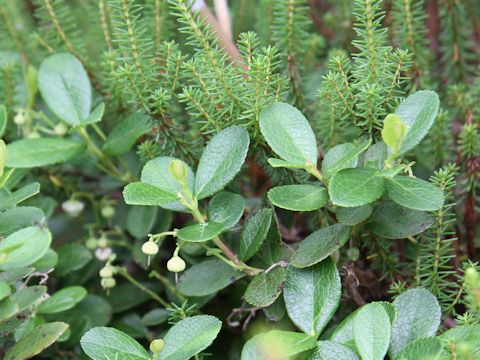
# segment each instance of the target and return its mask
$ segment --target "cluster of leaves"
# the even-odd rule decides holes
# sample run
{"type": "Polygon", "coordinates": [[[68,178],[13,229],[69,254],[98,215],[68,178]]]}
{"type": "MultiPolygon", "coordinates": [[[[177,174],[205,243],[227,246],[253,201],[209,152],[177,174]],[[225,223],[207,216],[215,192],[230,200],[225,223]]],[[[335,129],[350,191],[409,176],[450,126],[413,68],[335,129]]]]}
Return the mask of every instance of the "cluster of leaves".
{"type": "Polygon", "coordinates": [[[215,16],[209,10],[210,1],[167,0],[38,0],[28,1],[0,0],[0,139],[0,275],[0,357],[16,360],[34,357],[155,360],[187,360],[191,358],[353,360],[473,359],[480,356],[480,277],[476,257],[480,178],[479,91],[475,48],[480,42],[475,2],[440,1],[437,5],[420,0],[397,1],[388,6],[379,0],[330,1],[258,0],[258,12],[251,11],[252,0],[230,2],[235,42],[222,20],[220,1],[215,1],[215,16]]]}

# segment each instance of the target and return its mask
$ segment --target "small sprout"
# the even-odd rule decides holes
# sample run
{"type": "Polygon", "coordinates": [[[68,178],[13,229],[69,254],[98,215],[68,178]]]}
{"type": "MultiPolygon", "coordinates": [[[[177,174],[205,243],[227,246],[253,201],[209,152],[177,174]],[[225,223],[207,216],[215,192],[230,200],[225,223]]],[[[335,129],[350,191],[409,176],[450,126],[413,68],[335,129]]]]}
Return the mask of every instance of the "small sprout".
{"type": "Polygon", "coordinates": [[[159,249],[158,245],[153,241],[149,240],[142,245],[142,252],[147,255],[150,256],[156,255],[158,253],[159,249]]]}
{"type": "Polygon", "coordinates": [[[163,339],[154,339],[150,344],[150,351],[154,353],[154,354],[158,354],[163,349],[165,344],[163,339]]]}
{"type": "Polygon", "coordinates": [[[177,255],[174,255],[167,263],[167,267],[168,271],[176,273],[184,271],[186,267],[186,263],[185,262],[182,258],[177,255]]]}
{"type": "Polygon", "coordinates": [[[105,289],[109,289],[115,287],[116,283],[116,280],[112,277],[108,278],[102,278],[101,282],[101,286],[105,289]]]}
{"type": "Polygon", "coordinates": [[[173,159],[169,164],[168,168],[171,175],[174,178],[180,183],[186,183],[187,179],[187,168],[184,162],[180,160],[176,159],[173,159]]]}
{"type": "Polygon", "coordinates": [[[54,128],[55,135],[56,134],[60,136],[63,136],[67,134],[68,130],[67,126],[64,123],[60,122],[54,128]]]}
{"type": "Polygon", "coordinates": [[[73,199],[69,199],[71,200],[64,201],[62,204],[62,209],[69,215],[73,217],[76,217],[80,215],[80,214],[84,209],[84,205],[81,201],[73,199]]]}
{"type": "Polygon", "coordinates": [[[98,240],[94,237],[90,237],[86,240],[85,245],[89,250],[93,250],[97,248],[98,246],[98,240]]]}
{"type": "Polygon", "coordinates": [[[26,117],[24,115],[23,111],[21,111],[15,115],[13,120],[16,125],[24,125],[26,122],[26,117]]]}
{"type": "Polygon", "coordinates": [[[115,214],[115,209],[114,207],[110,205],[105,205],[107,206],[102,207],[101,211],[101,215],[105,218],[108,219],[112,218],[115,214]]]}

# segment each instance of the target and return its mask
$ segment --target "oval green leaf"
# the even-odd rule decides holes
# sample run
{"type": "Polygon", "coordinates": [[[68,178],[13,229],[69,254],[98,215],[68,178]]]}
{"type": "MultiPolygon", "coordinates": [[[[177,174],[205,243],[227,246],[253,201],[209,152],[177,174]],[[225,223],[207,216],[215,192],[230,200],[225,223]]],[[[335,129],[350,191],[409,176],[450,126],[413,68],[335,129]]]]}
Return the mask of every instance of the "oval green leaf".
{"type": "Polygon", "coordinates": [[[301,184],[303,185],[286,185],[273,188],[268,191],[268,199],[276,206],[285,209],[295,211],[313,211],[325,206],[328,201],[328,197],[326,189],[317,185],[301,184]]]}
{"type": "Polygon", "coordinates": [[[224,191],[217,194],[211,199],[208,205],[208,218],[212,221],[223,224],[225,229],[229,229],[237,224],[243,214],[245,207],[245,201],[241,195],[236,194],[224,191]]]}
{"type": "Polygon", "coordinates": [[[110,155],[120,155],[130,150],[139,137],[151,130],[152,125],[150,119],[142,113],[134,112],[115,126],[109,134],[102,148],[104,152],[110,155]]]}
{"type": "Polygon", "coordinates": [[[318,158],[318,153],[316,140],[312,129],[308,121],[302,113],[294,107],[288,104],[279,102],[266,107],[260,114],[259,122],[261,131],[268,144],[277,155],[284,160],[292,164],[303,166],[308,162],[316,166],[318,158]]]}
{"type": "Polygon", "coordinates": [[[62,289],[56,292],[39,306],[38,311],[39,313],[48,314],[56,313],[64,311],[72,308],[78,303],[86,297],[87,293],[86,289],[81,286],[71,286],[62,289]]]}
{"type": "Polygon", "coordinates": [[[370,203],[362,206],[357,207],[343,208],[339,208],[336,213],[336,216],[339,223],[346,225],[353,226],[363,222],[369,218],[373,211],[373,207],[370,203]]]}
{"type": "Polygon", "coordinates": [[[341,344],[331,341],[318,341],[316,349],[309,360],[333,360],[331,359],[340,360],[360,360],[355,353],[347,347],[341,344]]]}
{"type": "Polygon", "coordinates": [[[256,254],[261,247],[266,237],[269,230],[272,219],[272,209],[262,209],[247,220],[244,225],[240,242],[240,257],[242,261],[246,261],[256,254]]]}
{"type": "Polygon", "coordinates": [[[250,304],[257,307],[265,307],[270,305],[279,297],[282,292],[285,279],[285,269],[279,266],[277,266],[267,273],[268,272],[262,272],[254,277],[249,284],[244,295],[245,300],[250,304]]]}
{"type": "Polygon", "coordinates": [[[347,143],[338,145],[332,148],[326,153],[324,158],[322,162],[322,170],[325,178],[329,178],[339,171],[343,169],[350,168],[355,168],[358,163],[358,157],[362,152],[366,150],[371,143],[371,139],[369,139],[364,141],[359,144],[347,143]]]}
{"type": "Polygon", "coordinates": [[[182,240],[189,242],[204,242],[209,240],[220,234],[225,230],[223,224],[217,223],[210,221],[210,222],[192,225],[181,229],[177,232],[176,236],[182,240]]]}
{"type": "Polygon", "coordinates": [[[439,209],[443,206],[444,200],[443,194],[441,190],[431,183],[421,179],[405,176],[394,176],[396,177],[386,179],[386,188],[388,196],[394,201],[400,205],[410,209],[425,211],[435,211],[439,209]]]}

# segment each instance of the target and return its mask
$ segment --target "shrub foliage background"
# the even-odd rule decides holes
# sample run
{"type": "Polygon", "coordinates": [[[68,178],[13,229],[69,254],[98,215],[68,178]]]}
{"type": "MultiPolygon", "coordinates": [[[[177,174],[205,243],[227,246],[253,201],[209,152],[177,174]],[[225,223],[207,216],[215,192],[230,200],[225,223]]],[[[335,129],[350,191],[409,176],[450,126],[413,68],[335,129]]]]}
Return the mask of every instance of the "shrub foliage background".
{"type": "Polygon", "coordinates": [[[56,359],[289,359],[475,359],[480,357],[480,277],[477,263],[480,171],[480,76],[478,64],[480,44],[480,3],[476,0],[333,1],[321,0],[230,0],[231,28],[221,1],[196,2],[193,6],[186,0],[0,0],[0,185],[0,357],[7,359],[49,358],[56,359]]]}

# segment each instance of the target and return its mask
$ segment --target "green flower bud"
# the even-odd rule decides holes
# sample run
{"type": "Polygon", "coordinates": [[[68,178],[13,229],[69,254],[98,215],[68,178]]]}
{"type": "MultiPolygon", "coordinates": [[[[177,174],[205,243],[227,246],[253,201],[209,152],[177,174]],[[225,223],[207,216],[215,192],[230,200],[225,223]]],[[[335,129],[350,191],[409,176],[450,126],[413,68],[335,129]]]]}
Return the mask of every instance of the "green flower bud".
{"type": "Polygon", "coordinates": [[[360,253],[359,249],[357,247],[354,247],[347,249],[347,254],[348,258],[352,261],[357,261],[359,257],[360,253]]]}
{"type": "Polygon", "coordinates": [[[150,351],[156,354],[160,353],[160,352],[164,347],[164,340],[160,339],[154,339],[150,344],[150,351]]]}
{"type": "Polygon", "coordinates": [[[186,182],[187,174],[187,168],[184,162],[180,160],[176,159],[173,159],[169,164],[168,169],[169,167],[169,172],[173,178],[174,178],[179,182],[184,183],[182,182],[186,182]]]}
{"type": "Polygon", "coordinates": [[[99,275],[102,278],[109,278],[113,277],[113,267],[109,265],[106,265],[100,270],[99,275]]]}
{"type": "Polygon", "coordinates": [[[26,137],[29,139],[35,139],[40,138],[40,134],[38,132],[34,131],[30,132],[26,137]]]}
{"type": "Polygon", "coordinates": [[[115,214],[115,208],[109,205],[102,207],[101,212],[101,214],[104,218],[108,219],[112,218],[115,214]]]}
{"type": "Polygon", "coordinates": [[[96,249],[98,245],[98,241],[97,239],[93,237],[90,237],[86,240],[85,245],[88,249],[92,250],[96,249]]]}
{"type": "Polygon", "coordinates": [[[110,277],[111,278],[103,278],[101,281],[101,286],[105,289],[107,289],[115,287],[116,283],[116,280],[114,278],[110,277]]]}
{"type": "Polygon", "coordinates": [[[2,140],[0,140],[0,178],[3,174],[7,159],[7,150],[5,142],[2,140]]]}
{"type": "Polygon", "coordinates": [[[176,272],[174,273],[180,272],[185,270],[186,266],[186,264],[184,260],[178,256],[173,256],[167,263],[167,269],[171,272],[176,272]]]}
{"type": "Polygon", "coordinates": [[[149,240],[142,245],[142,252],[147,255],[150,256],[156,255],[158,253],[159,249],[158,245],[153,241],[151,241],[149,240]]]}
{"type": "Polygon", "coordinates": [[[16,125],[24,125],[26,123],[26,119],[23,112],[19,112],[14,116],[14,120],[13,120],[16,125]]]}
{"type": "Polygon", "coordinates": [[[64,136],[68,131],[68,130],[67,126],[63,123],[59,122],[54,128],[55,135],[56,134],[60,136],[64,136]]]}
{"type": "Polygon", "coordinates": [[[101,236],[100,240],[99,238],[98,240],[98,244],[97,244],[99,248],[106,248],[108,245],[108,240],[105,236],[101,236]]]}

